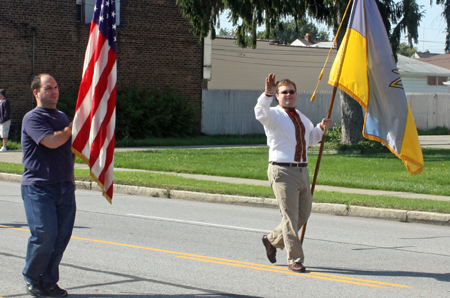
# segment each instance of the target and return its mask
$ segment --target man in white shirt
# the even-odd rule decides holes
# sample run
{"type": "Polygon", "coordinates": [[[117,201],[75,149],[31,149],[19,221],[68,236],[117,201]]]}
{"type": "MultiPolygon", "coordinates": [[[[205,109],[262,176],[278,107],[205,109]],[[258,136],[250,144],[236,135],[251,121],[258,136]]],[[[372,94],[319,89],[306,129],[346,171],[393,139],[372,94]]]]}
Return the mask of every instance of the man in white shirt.
{"type": "Polygon", "coordinates": [[[294,108],[297,100],[296,84],[289,80],[282,80],[275,83],[275,74],[271,73],[265,80],[265,92],[260,96],[254,109],[256,117],[263,125],[267,138],[267,143],[269,147],[269,157],[268,178],[278,203],[282,218],[280,225],[268,235],[263,235],[263,241],[269,262],[276,263],[276,248],[286,248],[289,269],[296,272],[305,272],[306,268],[303,266],[304,256],[301,242],[298,235],[298,231],[308,219],[311,212],[312,200],[307,162],[307,148],[311,145],[319,142],[322,138],[324,129],[332,127],[332,119],[325,118],[316,126],[304,115],[294,108]],[[280,105],[274,107],[270,107],[273,99],[274,93],[280,105]]]}

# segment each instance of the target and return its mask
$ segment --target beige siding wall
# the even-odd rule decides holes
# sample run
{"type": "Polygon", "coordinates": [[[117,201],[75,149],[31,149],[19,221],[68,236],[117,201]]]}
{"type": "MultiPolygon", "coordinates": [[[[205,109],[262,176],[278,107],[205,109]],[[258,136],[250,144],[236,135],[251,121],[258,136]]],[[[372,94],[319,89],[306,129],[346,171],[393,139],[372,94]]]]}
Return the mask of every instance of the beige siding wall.
{"type": "MultiPolygon", "coordinates": [[[[258,98],[263,92],[259,90],[203,90],[202,97],[202,132],[206,134],[215,135],[231,134],[233,135],[256,134],[264,134],[264,129],[260,122],[255,119],[254,108],[258,98]]],[[[315,124],[319,123],[327,114],[331,98],[331,92],[327,91],[322,91],[317,93],[315,101],[311,102],[312,91],[299,91],[297,97],[296,108],[304,114],[315,124]]],[[[334,103],[332,117],[334,122],[340,121],[340,105],[339,96],[337,96],[334,103]]],[[[276,106],[278,103],[274,97],[272,106],[276,106]]]]}
{"type": "Polygon", "coordinates": [[[438,126],[450,128],[450,117],[449,113],[450,109],[450,93],[407,93],[407,98],[410,104],[410,106],[416,125],[417,129],[427,130],[432,129],[438,126]]]}
{"type": "Polygon", "coordinates": [[[414,76],[410,77],[410,76],[404,74],[403,76],[402,74],[402,82],[406,93],[448,93],[449,91],[449,87],[444,85],[438,86],[431,86],[427,84],[427,75],[423,75],[422,77],[414,76]]]}
{"type": "MultiPolygon", "coordinates": [[[[264,90],[264,80],[267,75],[272,72],[276,74],[277,79],[288,78],[295,82],[299,91],[310,91],[315,89],[319,75],[322,69],[330,49],[316,48],[311,48],[277,45],[270,45],[268,41],[258,41],[256,49],[248,48],[240,48],[235,44],[235,40],[227,38],[216,38],[212,43],[212,77],[207,85],[208,89],[260,90],[264,90]]],[[[331,91],[332,87],[327,83],[331,66],[337,51],[333,49],[321,83],[319,87],[319,91],[331,91]]]]}
{"type": "MultiPolygon", "coordinates": [[[[263,126],[255,119],[254,112],[254,107],[262,91],[258,90],[203,90],[202,97],[202,132],[206,134],[215,135],[230,134],[234,135],[255,134],[264,134],[263,126]]],[[[448,112],[450,109],[450,93],[407,93],[406,95],[410,105],[417,129],[428,130],[433,129],[438,126],[443,126],[450,127],[450,117],[448,112]]],[[[298,93],[296,108],[303,113],[316,125],[320,120],[326,116],[328,110],[331,97],[331,92],[323,91],[318,93],[314,102],[310,102],[312,92],[305,91],[298,93]]],[[[337,95],[334,103],[332,117],[334,123],[341,121],[341,114],[339,94],[337,95]]],[[[278,103],[274,99],[273,106],[278,103]]]]}

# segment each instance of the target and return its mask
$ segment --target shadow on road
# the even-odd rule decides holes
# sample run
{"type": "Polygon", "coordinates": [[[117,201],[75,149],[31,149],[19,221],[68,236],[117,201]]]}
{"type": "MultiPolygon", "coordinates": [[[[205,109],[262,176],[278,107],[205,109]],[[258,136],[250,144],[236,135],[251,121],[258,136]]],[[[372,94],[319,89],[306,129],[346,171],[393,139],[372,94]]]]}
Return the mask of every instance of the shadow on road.
{"type": "Polygon", "coordinates": [[[346,269],[338,268],[316,267],[311,267],[311,266],[307,268],[312,271],[316,271],[320,273],[326,273],[343,275],[372,276],[380,276],[403,277],[413,277],[430,278],[435,279],[438,281],[450,282],[450,273],[442,273],[444,274],[436,273],[419,272],[405,271],[394,271],[372,270],[362,270],[346,269]]]}

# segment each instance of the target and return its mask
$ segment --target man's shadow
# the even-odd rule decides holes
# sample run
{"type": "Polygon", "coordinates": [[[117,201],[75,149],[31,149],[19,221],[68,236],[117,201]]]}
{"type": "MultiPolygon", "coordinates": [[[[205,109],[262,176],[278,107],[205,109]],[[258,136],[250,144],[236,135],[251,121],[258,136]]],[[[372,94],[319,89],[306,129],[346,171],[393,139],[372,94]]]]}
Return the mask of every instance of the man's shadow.
{"type": "Polygon", "coordinates": [[[430,278],[438,280],[436,281],[450,282],[450,273],[442,273],[444,274],[436,273],[417,272],[407,271],[395,271],[365,270],[345,269],[341,268],[319,267],[307,267],[312,271],[316,271],[319,273],[324,273],[344,275],[372,276],[381,276],[404,277],[411,277],[430,278]]]}

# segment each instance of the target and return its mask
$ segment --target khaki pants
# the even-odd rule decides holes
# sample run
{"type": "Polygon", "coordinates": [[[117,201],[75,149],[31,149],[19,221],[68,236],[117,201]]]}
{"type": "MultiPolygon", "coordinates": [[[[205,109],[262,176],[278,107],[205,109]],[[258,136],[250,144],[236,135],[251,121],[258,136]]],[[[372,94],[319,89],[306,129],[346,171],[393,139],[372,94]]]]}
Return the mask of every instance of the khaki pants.
{"type": "Polygon", "coordinates": [[[280,225],[268,235],[268,239],[274,247],[282,249],[286,248],[288,264],[295,262],[304,262],[304,255],[298,232],[307,221],[310,215],[312,206],[312,198],[310,188],[309,174],[307,168],[298,168],[281,166],[269,164],[268,173],[269,181],[276,197],[282,218],[280,225]]]}

